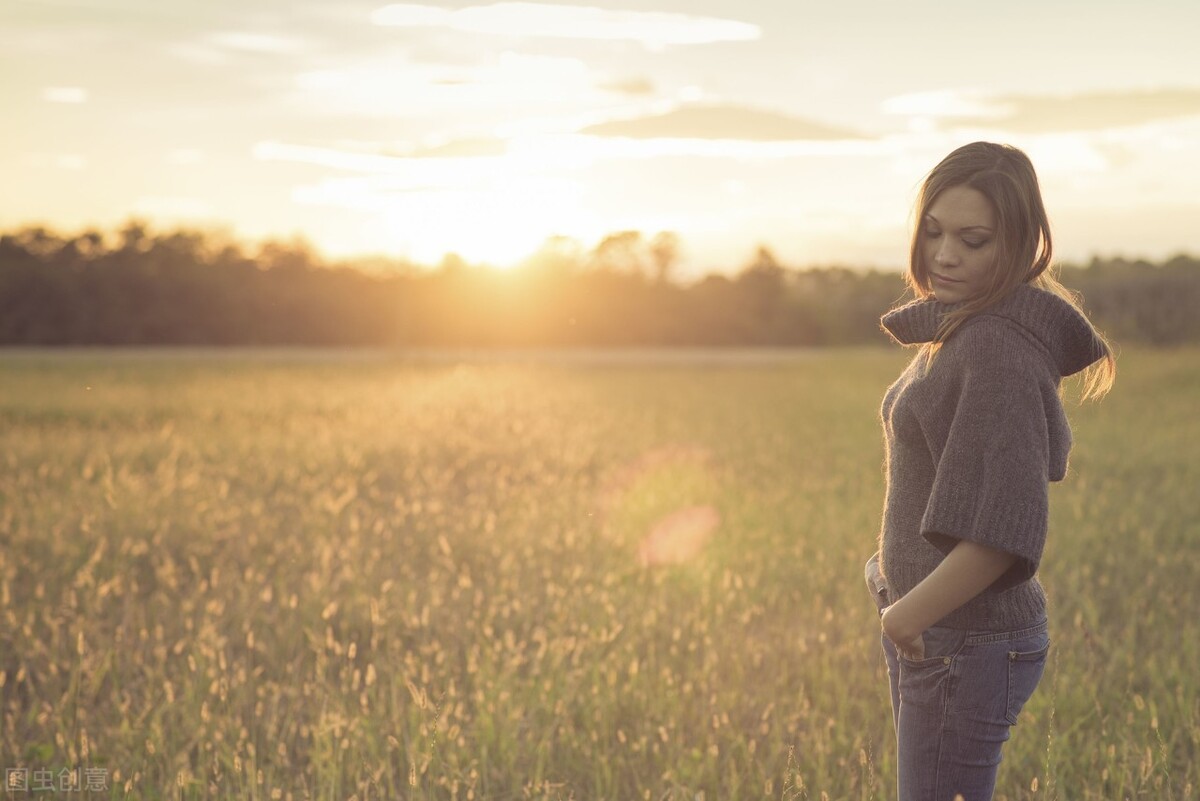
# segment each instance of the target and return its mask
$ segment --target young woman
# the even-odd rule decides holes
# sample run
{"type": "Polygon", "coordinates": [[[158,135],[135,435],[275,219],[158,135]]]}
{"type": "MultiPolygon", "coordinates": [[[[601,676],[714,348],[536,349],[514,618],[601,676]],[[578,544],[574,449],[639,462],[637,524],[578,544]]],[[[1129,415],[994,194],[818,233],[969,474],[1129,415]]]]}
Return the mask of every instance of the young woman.
{"type": "Polygon", "coordinates": [[[920,345],[917,355],[884,395],[880,414],[885,436],[887,488],[879,550],[867,563],[866,578],[880,612],[896,730],[899,801],[985,801],[992,797],[1003,743],[1042,676],[1049,646],[1045,596],[1036,576],[1048,528],[1048,482],[1064,479],[1072,436],[1061,403],[1061,378],[1082,372],[1086,379],[1083,398],[1101,398],[1112,385],[1116,367],[1109,345],[1084,316],[1076,299],[1051,275],[1051,236],[1035,172],[1026,154],[1010,146],[978,142],[954,150],[929,173],[921,189],[906,281],[918,299],[883,316],[882,327],[901,345],[920,345]]]}

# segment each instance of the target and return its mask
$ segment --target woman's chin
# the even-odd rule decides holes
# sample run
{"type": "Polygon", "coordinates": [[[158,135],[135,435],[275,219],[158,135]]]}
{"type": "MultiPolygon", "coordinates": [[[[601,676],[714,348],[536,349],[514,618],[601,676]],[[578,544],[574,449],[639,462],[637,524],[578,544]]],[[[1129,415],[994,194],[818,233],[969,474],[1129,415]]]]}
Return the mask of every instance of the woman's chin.
{"type": "Polygon", "coordinates": [[[980,293],[977,291],[973,291],[966,286],[951,286],[939,285],[936,281],[932,287],[935,299],[943,304],[951,304],[960,303],[977,297],[980,293]]]}
{"type": "Polygon", "coordinates": [[[959,302],[962,298],[962,293],[953,289],[934,287],[933,291],[935,299],[939,302],[945,304],[951,304],[959,302]]]}

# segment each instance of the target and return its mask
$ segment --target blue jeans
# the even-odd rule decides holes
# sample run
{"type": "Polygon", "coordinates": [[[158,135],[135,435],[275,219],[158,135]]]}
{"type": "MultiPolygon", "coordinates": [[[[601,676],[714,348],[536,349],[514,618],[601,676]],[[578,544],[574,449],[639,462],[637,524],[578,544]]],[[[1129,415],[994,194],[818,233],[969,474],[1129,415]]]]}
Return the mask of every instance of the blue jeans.
{"type": "Polygon", "coordinates": [[[885,636],[880,635],[890,680],[893,716],[897,739],[898,801],[954,801],[960,795],[964,801],[990,801],[995,786],[1002,746],[1043,674],[1050,642],[1046,619],[1018,630],[1000,632],[931,627],[923,633],[925,657],[916,661],[898,655],[895,645],[885,636]]]}

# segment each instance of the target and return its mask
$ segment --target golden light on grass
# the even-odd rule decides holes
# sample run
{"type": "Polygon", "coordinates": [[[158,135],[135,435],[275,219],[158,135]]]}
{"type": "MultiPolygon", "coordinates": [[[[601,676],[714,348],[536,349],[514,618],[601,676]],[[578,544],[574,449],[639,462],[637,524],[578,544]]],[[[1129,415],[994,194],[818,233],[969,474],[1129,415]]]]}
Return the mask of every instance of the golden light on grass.
{"type": "MultiPolygon", "coordinates": [[[[898,354],[849,349],[775,367],[649,370],[644,365],[583,369],[489,363],[459,366],[238,354],[216,360],[170,355],[2,356],[0,402],[7,415],[5,493],[21,501],[0,506],[6,539],[0,567],[0,719],[0,763],[58,770],[86,762],[109,767],[109,787],[133,797],[232,798],[697,798],[881,797],[894,780],[894,737],[874,609],[857,575],[879,521],[877,395],[903,364],[898,354]]],[[[1196,353],[1126,355],[1127,392],[1074,412],[1077,480],[1056,489],[1046,583],[1055,588],[1056,659],[1005,754],[997,797],[1051,796],[1093,801],[1140,796],[1176,801],[1195,796],[1197,642],[1194,570],[1196,353]],[[1152,399],[1157,413],[1144,427],[1123,425],[1152,399]]]]}
{"type": "Polygon", "coordinates": [[[720,517],[716,509],[708,504],[681,509],[660,518],[638,547],[638,561],[644,566],[685,563],[697,556],[702,550],[719,525],[720,517]]]}
{"type": "Polygon", "coordinates": [[[721,516],[713,501],[718,490],[712,467],[712,455],[707,448],[687,443],[670,443],[644,451],[637,457],[616,467],[602,484],[599,497],[602,527],[620,548],[629,548],[642,567],[687,563],[699,556],[720,524],[721,516]]]}

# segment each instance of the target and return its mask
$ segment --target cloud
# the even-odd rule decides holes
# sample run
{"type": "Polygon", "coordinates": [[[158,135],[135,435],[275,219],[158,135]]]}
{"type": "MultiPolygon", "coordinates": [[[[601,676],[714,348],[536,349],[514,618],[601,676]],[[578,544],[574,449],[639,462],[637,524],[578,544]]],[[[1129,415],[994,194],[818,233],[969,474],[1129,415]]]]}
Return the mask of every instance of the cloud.
{"type": "Polygon", "coordinates": [[[1009,113],[1001,123],[1010,130],[1030,132],[1084,130],[1132,126],[1158,120],[1200,114],[1200,89],[1174,89],[1136,92],[1100,92],[1059,97],[1049,96],[1002,96],[998,101],[1009,109],[1009,113]]]}
{"type": "Polygon", "coordinates": [[[621,137],[641,139],[686,139],[772,141],[857,139],[859,135],[850,131],[779,113],[730,104],[684,106],[662,114],[625,120],[615,120],[588,126],[581,133],[605,137],[621,137]]]}
{"type": "Polygon", "coordinates": [[[321,184],[321,195],[338,194],[363,198],[365,185],[374,193],[405,193],[487,186],[501,186],[537,175],[574,180],[584,171],[602,164],[615,164],[675,157],[691,157],[705,159],[767,160],[812,157],[871,157],[892,152],[894,145],[884,141],[864,139],[763,141],[744,141],[721,139],[641,139],[594,137],[570,133],[518,137],[508,140],[489,138],[451,140],[438,144],[402,148],[362,142],[327,147],[264,140],[255,145],[252,155],[259,160],[303,164],[367,176],[353,179],[334,179],[321,184]]]}
{"type": "Polygon", "coordinates": [[[673,45],[755,40],[761,38],[761,30],[757,25],[733,20],[666,12],[644,12],[542,3],[502,2],[488,5],[467,7],[451,10],[434,6],[411,4],[392,4],[379,9],[370,16],[375,24],[408,27],[446,27],[460,31],[498,35],[635,41],[652,48],[673,45]]]}
{"type": "Polygon", "coordinates": [[[1053,133],[1073,131],[1088,131],[1135,126],[1159,120],[1200,115],[1200,89],[1177,88],[1173,89],[1109,91],[1056,95],[993,94],[977,91],[948,91],[917,93],[889,99],[882,106],[889,113],[944,120],[943,127],[986,127],[1024,133],[1053,133]]]}
{"type": "Polygon", "coordinates": [[[85,88],[79,87],[48,87],[43,90],[42,95],[44,101],[53,103],[74,104],[85,103],[88,99],[88,92],[85,88]]]}
{"type": "Polygon", "coordinates": [[[579,59],[504,51],[482,63],[464,68],[414,62],[399,53],[370,57],[337,67],[302,72],[295,76],[292,101],[326,114],[354,114],[382,117],[411,117],[486,111],[501,112],[505,118],[520,119],[537,110],[588,108],[604,95],[596,88],[597,76],[579,59]]]}
{"type": "Polygon", "coordinates": [[[471,158],[499,156],[507,152],[507,143],[503,139],[487,137],[472,138],[451,140],[438,144],[419,147],[405,154],[408,158],[471,158]]]}
{"type": "Polygon", "coordinates": [[[654,93],[655,89],[654,85],[649,79],[639,77],[610,81],[599,84],[597,88],[607,92],[626,95],[649,95],[654,93]]]}
{"type": "MultiPolygon", "coordinates": [[[[386,187],[388,191],[416,191],[473,185],[483,182],[507,179],[521,172],[522,163],[507,158],[507,147],[502,139],[475,139],[450,140],[440,144],[412,147],[401,153],[389,152],[389,148],[360,146],[353,149],[293,144],[279,141],[261,141],[255,145],[252,152],[255,159],[305,164],[371,176],[375,188],[386,187]]],[[[350,185],[345,182],[334,182],[338,186],[350,185]]]]}

